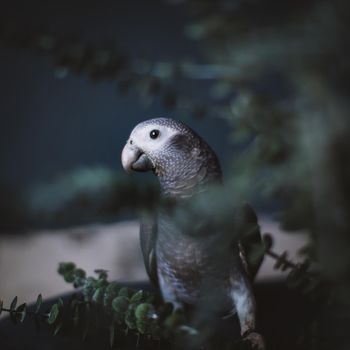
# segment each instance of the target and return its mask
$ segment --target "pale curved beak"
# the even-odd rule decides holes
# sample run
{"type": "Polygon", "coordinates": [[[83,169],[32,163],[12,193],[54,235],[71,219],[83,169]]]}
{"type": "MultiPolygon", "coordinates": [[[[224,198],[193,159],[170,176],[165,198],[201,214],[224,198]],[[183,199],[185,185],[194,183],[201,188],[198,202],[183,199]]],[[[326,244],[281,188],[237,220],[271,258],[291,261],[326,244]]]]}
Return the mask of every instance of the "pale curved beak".
{"type": "Polygon", "coordinates": [[[125,171],[129,173],[133,170],[142,172],[147,171],[154,169],[153,164],[146,154],[141,151],[137,146],[127,143],[124,147],[121,156],[122,165],[125,171]]]}
{"type": "Polygon", "coordinates": [[[122,165],[125,171],[129,173],[131,173],[132,169],[132,164],[138,159],[141,154],[141,153],[140,149],[127,143],[124,147],[122,151],[121,157],[122,165]]]}

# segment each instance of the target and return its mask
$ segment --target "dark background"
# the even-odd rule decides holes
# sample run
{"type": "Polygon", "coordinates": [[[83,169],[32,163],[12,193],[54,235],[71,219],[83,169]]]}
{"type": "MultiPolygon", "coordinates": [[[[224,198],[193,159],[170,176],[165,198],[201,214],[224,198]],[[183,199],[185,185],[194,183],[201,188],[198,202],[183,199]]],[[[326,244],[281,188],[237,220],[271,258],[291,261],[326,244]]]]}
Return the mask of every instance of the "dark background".
{"type": "MultiPolygon", "coordinates": [[[[0,116],[1,120],[0,177],[0,187],[20,189],[42,182],[77,167],[96,166],[106,166],[121,172],[120,153],[123,145],[131,130],[138,122],[152,117],[163,116],[184,120],[199,132],[214,148],[224,163],[228,153],[228,132],[224,121],[217,118],[207,118],[199,122],[183,112],[169,111],[161,102],[156,100],[146,108],[132,91],[125,96],[119,93],[115,82],[92,83],[87,77],[70,74],[60,79],[52,57],[39,55],[32,52],[10,47],[0,47],[0,116]]],[[[3,1],[0,6],[0,23],[16,30],[50,33],[62,38],[76,38],[85,43],[114,45],[127,54],[158,60],[175,61],[180,57],[189,56],[200,58],[201,54],[195,44],[184,36],[183,27],[187,19],[184,9],[180,6],[170,6],[159,0],[145,1],[49,1],[3,1]]],[[[206,82],[194,85],[192,91],[194,95],[201,95],[207,88],[206,82]]]]}

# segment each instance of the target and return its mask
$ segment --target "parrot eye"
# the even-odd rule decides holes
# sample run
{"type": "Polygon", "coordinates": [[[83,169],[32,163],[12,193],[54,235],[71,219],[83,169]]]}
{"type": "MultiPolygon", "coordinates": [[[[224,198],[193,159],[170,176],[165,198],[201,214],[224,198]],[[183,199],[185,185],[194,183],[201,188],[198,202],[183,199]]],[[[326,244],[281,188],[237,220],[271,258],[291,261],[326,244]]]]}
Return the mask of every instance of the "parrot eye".
{"type": "Polygon", "coordinates": [[[150,137],[151,139],[155,139],[159,136],[160,132],[160,131],[155,129],[150,132],[150,137]]]}

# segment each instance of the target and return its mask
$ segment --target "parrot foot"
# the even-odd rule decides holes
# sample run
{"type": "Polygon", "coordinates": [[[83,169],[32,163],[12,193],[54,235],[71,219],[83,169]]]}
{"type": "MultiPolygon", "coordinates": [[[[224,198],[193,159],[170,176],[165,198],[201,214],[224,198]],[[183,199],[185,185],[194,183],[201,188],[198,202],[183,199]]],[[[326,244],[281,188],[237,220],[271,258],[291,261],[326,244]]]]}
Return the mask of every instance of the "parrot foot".
{"type": "Polygon", "coordinates": [[[260,350],[265,350],[265,346],[263,338],[259,333],[253,331],[243,337],[244,340],[249,342],[252,346],[253,349],[260,350]]]}

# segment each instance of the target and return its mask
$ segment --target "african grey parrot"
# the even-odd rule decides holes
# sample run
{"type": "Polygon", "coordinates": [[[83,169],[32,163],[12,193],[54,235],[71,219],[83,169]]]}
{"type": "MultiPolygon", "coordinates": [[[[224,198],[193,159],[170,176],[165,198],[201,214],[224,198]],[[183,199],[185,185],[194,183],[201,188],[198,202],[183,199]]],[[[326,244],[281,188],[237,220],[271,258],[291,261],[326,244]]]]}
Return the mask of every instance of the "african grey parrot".
{"type": "MultiPolygon", "coordinates": [[[[201,235],[200,233],[193,235],[185,233],[165,211],[160,210],[156,217],[141,222],[140,233],[141,246],[146,268],[152,282],[159,286],[164,301],[172,303],[176,307],[199,304],[200,300],[211,299],[221,314],[231,315],[237,312],[242,336],[247,338],[260,348],[264,348],[262,337],[255,331],[255,301],[242,246],[235,241],[224,245],[219,234],[201,235]]],[[[214,152],[204,140],[190,128],[181,122],[167,118],[155,118],[140,123],[132,131],[122,152],[122,165],[127,172],[152,170],[159,180],[162,196],[177,201],[184,201],[202,191],[211,184],[220,183],[222,179],[221,168],[217,157],[214,152]]],[[[243,212],[248,225],[252,224],[258,227],[255,213],[249,206],[245,206],[243,212]]]]}

